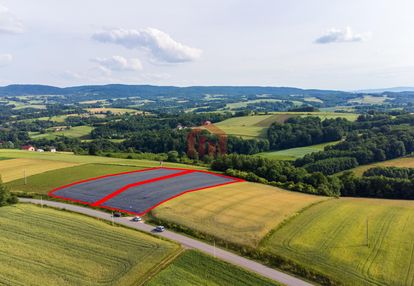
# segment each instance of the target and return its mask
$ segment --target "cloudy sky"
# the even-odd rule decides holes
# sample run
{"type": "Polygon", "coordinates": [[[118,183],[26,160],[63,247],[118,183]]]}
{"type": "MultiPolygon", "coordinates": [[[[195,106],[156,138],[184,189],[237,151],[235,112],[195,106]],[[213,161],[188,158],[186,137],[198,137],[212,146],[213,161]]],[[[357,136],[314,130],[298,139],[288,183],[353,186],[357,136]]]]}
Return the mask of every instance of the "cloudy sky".
{"type": "Polygon", "coordinates": [[[115,83],[171,85],[240,85],[293,86],[307,88],[323,88],[349,90],[371,88],[414,85],[414,0],[254,0],[211,0],[207,1],[167,0],[162,1],[112,0],[0,0],[0,85],[15,83],[36,83],[62,86],[115,83]]]}

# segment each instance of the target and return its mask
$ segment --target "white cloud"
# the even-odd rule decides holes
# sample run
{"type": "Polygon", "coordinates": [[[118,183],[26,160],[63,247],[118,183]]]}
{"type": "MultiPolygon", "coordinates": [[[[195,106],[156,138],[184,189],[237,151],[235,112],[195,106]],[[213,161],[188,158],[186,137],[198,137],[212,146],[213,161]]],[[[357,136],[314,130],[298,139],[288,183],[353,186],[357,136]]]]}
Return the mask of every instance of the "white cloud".
{"type": "Polygon", "coordinates": [[[9,64],[13,61],[13,56],[10,54],[0,54],[0,67],[7,66],[9,64]]]}
{"type": "Polygon", "coordinates": [[[101,69],[105,71],[105,70],[110,71],[138,71],[143,69],[142,65],[140,60],[136,58],[130,58],[128,59],[121,56],[113,56],[109,58],[96,58],[92,59],[92,61],[98,63],[101,69]]]}
{"type": "Polygon", "coordinates": [[[145,50],[151,54],[154,60],[158,62],[173,63],[190,62],[197,59],[201,56],[202,50],[188,46],[176,41],[164,32],[153,28],[147,28],[139,30],[129,29],[113,29],[96,32],[92,37],[95,40],[104,43],[111,43],[118,44],[130,49],[135,48],[140,48],[145,50]]]}
{"type": "Polygon", "coordinates": [[[8,8],[3,6],[0,3],[0,33],[11,34],[13,34],[22,33],[24,29],[23,23],[14,15],[10,12],[8,8]]]}
{"type": "Polygon", "coordinates": [[[356,33],[354,33],[350,27],[346,27],[345,29],[337,29],[333,28],[327,31],[328,32],[324,35],[323,35],[314,41],[319,44],[339,43],[360,42],[364,41],[367,39],[367,35],[360,34],[356,33]]]}

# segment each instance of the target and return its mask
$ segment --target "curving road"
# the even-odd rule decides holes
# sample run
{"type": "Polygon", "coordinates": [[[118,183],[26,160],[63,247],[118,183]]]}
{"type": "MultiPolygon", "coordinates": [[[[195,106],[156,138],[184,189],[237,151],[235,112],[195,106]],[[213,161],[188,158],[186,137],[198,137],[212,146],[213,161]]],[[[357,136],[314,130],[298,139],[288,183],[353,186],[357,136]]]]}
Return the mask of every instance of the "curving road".
{"type": "MultiPolygon", "coordinates": [[[[165,231],[162,233],[156,233],[158,235],[180,243],[183,247],[196,249],[208,254],[216,257],[233,264],[257,273],[285,285],[296,286],[310,286],[311,284],[298,278],[268,267],[256,262],[237,255],[228,251],[221,249],[191,238],[169,231],[165,231]]],[[[114,218],[108,213],[103,212],[80,206],[62,203],[58,202],[33,199],[19,198],[19,201],[28,203],[39,204],[43,203],[45,205],[57,208],[64,209],[109,221],[113,220],[117,223],[145,232],[152,233],[154,227],[144,223],[131,222],[129,218],[122,217],[120,218],[114,218]]]]}

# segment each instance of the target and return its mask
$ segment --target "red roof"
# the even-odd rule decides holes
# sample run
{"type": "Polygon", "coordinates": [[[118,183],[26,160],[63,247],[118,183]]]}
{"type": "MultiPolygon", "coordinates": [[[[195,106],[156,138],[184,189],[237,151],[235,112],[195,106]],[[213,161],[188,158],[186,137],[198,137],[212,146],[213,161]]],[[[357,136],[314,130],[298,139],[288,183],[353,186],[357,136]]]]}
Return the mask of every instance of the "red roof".
{"type": "Polygon", "coordinates": [[[27,150],[32,149],[30,148],[34,148],[34,147],[30,145],[25,145],[27,146],[22,146],[22,149],[27,150]]]}

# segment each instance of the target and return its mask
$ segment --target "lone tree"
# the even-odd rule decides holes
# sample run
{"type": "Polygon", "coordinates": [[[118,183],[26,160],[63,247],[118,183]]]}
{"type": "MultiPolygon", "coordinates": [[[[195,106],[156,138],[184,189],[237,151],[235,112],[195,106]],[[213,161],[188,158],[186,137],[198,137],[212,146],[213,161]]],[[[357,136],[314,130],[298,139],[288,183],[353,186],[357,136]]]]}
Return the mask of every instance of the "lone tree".
{"type": "Polygon", "coordinates": [[[18,202],[17,196],[14,196],[16,195],[10,193],[9,189],[2,183],[1,176],[0,178],[0,207],[8,205],[15,204],[18,202]]]}

